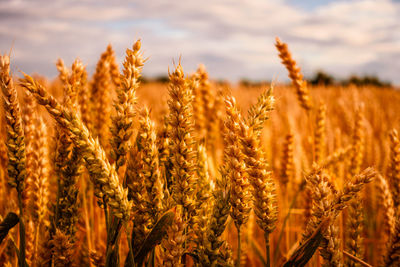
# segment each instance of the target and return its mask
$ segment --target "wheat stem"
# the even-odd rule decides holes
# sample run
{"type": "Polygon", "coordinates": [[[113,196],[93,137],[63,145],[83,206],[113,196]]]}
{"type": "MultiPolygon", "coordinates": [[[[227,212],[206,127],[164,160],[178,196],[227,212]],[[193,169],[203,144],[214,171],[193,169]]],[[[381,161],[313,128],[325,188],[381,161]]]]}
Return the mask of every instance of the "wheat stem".
{"type": "Polygon", "coordinates": [[[236,225],[237,233],[237,258],[236,267],[240,267],[241,263],[241,228],[240,230],[241,226],[242,225],[236,225]]]}

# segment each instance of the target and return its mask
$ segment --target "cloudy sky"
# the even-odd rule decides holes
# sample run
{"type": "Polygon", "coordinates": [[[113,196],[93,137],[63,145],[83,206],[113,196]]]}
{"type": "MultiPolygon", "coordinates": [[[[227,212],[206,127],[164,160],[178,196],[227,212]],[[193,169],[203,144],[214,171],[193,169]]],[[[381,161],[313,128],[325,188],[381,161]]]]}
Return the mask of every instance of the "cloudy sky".
{"type": "Polygon", "coordinates": [[[145,76],[166,75],[169,66],[181,56],[184,69],[189,72],[195,70],[198,63],[204,63],[213,78],[235,80],[245,77],[258,80],[269,79],[286,80],[286,72],[280,64],[274,45],[276,35],[287,43],[306,75],[310,75],[320,68],[339,77],[345,77],[351,74],[374,74],[400,85],[400,1],[390,0],[351,0],[343,1],[321,0],[188,0],[183,1],[163,0],[133,0],[129,1],[87,0],[0,0],[0,53],[8,53],[12,47],[12,55],[15,70],[20,69],[30,73],[40,73],[52,77],[56,75],[54,64],[57,58],[63,58],[69,65],[77,57],[81,58],[92,72],[99,56],[109,43],[113,45],[120,62],[122,62],[125,48],[130,47],[136,39],[141,38],[145,56],[150,57],[144,68],[145,76]]]}

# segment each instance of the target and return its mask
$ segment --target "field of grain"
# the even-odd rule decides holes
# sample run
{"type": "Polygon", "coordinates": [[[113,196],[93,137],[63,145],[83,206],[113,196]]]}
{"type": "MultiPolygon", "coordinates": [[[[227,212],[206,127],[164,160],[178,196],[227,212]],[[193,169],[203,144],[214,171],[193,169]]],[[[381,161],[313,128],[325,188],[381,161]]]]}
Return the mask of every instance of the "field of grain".
{"type": "Polygon", "coordinates": [[[285,42],[276,39],[277,60],[286,69],[293,84],[285,85],[278,82],[262,87],[247,87],[213,82],[202,64],[195,73],[186,72],[179,62],[169,68],[169,83],[141,83],[141,72],[146,63],[139,40],[127,52],[121,71],[111,45],[100,57],[94,74],[89,76],[83,63],[77,59],[70,68],[60,60],[55,64],[60,74],[56,80],[21,73],[11,73],[12,59],[6,55],[0,56],[0,82],[2,93],[0,160],[0,266],[305,266],[400,266],[400,139],[400,92],[389,88],[308,86],[285,42]]]}

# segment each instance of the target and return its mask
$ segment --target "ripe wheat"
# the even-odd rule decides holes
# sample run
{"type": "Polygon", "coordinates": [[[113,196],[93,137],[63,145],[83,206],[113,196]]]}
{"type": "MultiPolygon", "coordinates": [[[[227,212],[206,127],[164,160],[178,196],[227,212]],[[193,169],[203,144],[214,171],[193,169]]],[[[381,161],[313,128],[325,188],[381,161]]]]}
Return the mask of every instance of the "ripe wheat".
{"type": "Polygon", "coordinates": [[[89,77],[84,64],[78,59],[68,68],[61,59],[56,64],[59,74],[55,82],[25,74],[15,83],[10,71],[10,57],[0,55],[0,84],[4,103],[0,131],[3,141],[0,145],[0,266],[11,266],[194,266],[283,266],[355,266],[361,264],[399,266],[399,238],[400,146],[397,131],[400,127],[398,117],[400,96],[397,91],[372,88],[323,88],[308,85],[286,44],[277,39],[275,45],[292,81],[294,92],[279,84],[256,88],[242,86],[235,90],[228,84],[221,85],[212,81],[203,64],[192,74],[186,74],[180,62],[170,71],[168,86],[145,82],[140,73],[147,62],[142,53],[140,40],[127,50],[120,74],[116,53],[110,44],[100,58],[93,75],[89,77]],[[300,105],[291,105],[297,98],[300,105]]]}

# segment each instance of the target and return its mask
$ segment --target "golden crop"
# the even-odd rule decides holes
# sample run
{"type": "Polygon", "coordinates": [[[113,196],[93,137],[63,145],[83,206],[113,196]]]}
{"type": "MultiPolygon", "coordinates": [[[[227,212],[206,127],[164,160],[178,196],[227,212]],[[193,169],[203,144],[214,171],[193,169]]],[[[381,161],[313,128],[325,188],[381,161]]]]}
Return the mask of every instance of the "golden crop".
{"type": "Polygon", "coordinates": [[[10,57],[0,55],[0,82],[4,106],[1,123],[0,192],[0,266],[305,266],[400,266],[400,143],[397,131],[400,127],[400,93],[392,89],[372,88],[308,86],[286,45],[277,38],[276,45],[278,54],[289,73],[293,88],[281,85],[258,88],[238,87],[211,82],[203,65],[192,75],[185,74],[180,62],[169,73],[169,86],[156,83],[141,84],[141,71],[146,66],[139,40],[127,51],[121,72],[111,45],[101,56],[91,80],[79,59],[68,68],[61,59],[56,64],[60,76],[54,82],[24,74],[17,82],[10,74],[10,57]]]}

